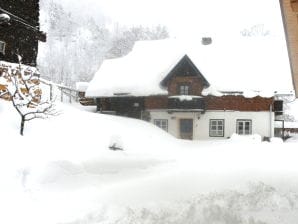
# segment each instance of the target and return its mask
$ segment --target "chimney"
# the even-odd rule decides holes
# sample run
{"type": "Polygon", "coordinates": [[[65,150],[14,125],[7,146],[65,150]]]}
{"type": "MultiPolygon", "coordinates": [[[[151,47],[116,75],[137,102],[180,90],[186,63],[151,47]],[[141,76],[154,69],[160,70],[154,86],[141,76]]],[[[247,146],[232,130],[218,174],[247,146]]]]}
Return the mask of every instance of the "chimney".
{"type": "Polygon", "coordinates": [[[210,45],[212,42],[212,38],[210,37],[202,37],[201,43],[204,45],[210,45]]]}

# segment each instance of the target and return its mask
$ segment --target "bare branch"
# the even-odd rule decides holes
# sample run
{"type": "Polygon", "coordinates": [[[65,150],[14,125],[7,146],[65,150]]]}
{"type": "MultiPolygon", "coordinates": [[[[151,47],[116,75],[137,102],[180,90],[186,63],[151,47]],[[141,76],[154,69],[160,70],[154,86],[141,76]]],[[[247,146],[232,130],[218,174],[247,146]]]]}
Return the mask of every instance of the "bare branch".
{"type": "Polygon", "coordinates": [[[4,96],[5,95],[10,93],[6,90],[5,92],[1,93],[0,92],[0,97],[4,96]]]}
{"type": "Polygon", "coordinates": [[[21,129],[20,133],[23,135],[25,121],[29,121],[34,119],[39,118],[45,119],[51,116],[56,116],[60,114],[58,111],[56,111],[54,103],[51,101],[42,101],[41,96],[42,92],[39,86],[39,75],[35,69],[24,69],[20,62],[18,66],[9,66],[5,67],[3,71],[3,75],[7,81],[4,86],[7,86],[7,90],[1,93],[0,97],[6,94],[10,96],[13,105],[21,117],[21,129]]]}

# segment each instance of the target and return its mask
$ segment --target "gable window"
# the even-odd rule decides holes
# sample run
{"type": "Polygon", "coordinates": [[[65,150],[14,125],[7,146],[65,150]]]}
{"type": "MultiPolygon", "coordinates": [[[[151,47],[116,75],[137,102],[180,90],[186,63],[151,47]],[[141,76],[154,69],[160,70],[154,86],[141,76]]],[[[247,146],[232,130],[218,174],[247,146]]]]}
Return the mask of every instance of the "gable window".
{"type": "Polygon", "coordinates": [[[179,89],[178,90],[180,95],[190,95],[190,85],[186,84],[181,84],[180,86],[179,84],[179,89]]]}
{"type": "Polygon", "coordinates": [[[211,119],[209,123],[209,133],[210,137],[224,137],[224,120],[222,119],[211,119]]]}
{"type": "Polygon", "coordinates": [[[0,42],[0,53],[5,54],[5,44],[6,46],[5,42],[1,41],[0,42]]]}
{"type": "Polygon", "coordinates": [[[154,124],[159,127],[166,131],[168,131],[168,120],[166,119],[154,119],[154,124]]]}
{"type": "Polygon", "coordinates": [[[236,128],[237,134],[242,135],[248,135],[252,134],[252,121],[250,120],[237,120],[237,123],[236,128]]]}

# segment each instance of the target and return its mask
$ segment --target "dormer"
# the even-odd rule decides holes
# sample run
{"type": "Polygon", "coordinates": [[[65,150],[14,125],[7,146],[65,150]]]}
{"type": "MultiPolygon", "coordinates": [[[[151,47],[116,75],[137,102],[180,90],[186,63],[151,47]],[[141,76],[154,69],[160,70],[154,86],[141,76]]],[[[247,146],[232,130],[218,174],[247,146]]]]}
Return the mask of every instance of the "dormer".
{"type": "Polygon", "coordinates": [[[201,96],[201,93],[204,88],[209,87],[209,83],[205,78],[187,55],[185,55],[174,67],[168,74],[165,79],[161,83],[161,85],[168,90],[169,96],[182,95],[186,95],[201,96]]]}

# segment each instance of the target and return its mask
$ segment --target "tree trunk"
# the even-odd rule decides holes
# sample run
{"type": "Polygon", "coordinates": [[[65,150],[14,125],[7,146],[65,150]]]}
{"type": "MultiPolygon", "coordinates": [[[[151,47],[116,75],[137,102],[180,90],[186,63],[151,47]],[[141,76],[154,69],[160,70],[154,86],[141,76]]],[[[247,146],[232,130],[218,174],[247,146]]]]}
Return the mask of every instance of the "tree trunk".
{"type": "Polygon", "coordinates": [[[21,121],[20,134],[23,136],[25,121],[25,116],[21,116],[21,121]]]}

